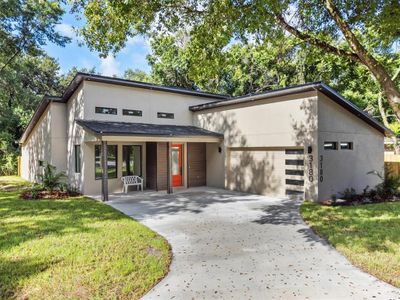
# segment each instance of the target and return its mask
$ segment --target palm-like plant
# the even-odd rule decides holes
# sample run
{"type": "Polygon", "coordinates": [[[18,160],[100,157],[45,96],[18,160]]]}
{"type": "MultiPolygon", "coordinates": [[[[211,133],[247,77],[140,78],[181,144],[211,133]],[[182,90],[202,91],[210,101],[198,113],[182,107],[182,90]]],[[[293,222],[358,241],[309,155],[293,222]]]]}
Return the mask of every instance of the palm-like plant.
{"type": "Polygon", "coordinates": [[[64,172],[58,172],[56,171],[56,167],[48,163],[46,163],[43,172],[43,174],[38,174],[44,189],[51,192],[58,188],[59,188],[66,176],[64,172]]]}

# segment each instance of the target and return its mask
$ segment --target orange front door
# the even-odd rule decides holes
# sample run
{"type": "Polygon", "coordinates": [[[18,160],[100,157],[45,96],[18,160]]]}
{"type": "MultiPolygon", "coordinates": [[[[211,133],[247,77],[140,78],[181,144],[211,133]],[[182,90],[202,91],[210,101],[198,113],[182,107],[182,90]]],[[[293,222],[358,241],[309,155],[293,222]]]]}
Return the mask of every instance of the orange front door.
{"type": "Polygon", "coordinates": [[[183,165],[182,144],[172,144],[171,151],[171,164],[172,182],[172,186],[175,187],[182,186],[183,184],[183,178],[182,173],[183,165]]]}

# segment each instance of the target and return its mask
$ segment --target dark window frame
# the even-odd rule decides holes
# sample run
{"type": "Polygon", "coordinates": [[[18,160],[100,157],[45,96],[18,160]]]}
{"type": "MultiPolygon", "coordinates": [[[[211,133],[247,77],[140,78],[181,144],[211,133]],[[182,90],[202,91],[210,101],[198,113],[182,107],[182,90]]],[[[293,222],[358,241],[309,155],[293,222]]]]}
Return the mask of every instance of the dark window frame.
{"type": "Polygon", "coordinates": [[[304,186],[304,180],[290,179],[286,179],[285,181],[286,185],[293,185],[300,186],[304,186]]]}
{"type": "Polygon", "coordinates": [[[324,144],[324,150],[338,150],[338,142],[334,141],[325,141],[324,144]],[[332,147],[329,147],[328,144],[332,144],[332,147]]]}
{"type": "Polygon", "coordinates": [[[304,166],[304,159],[285,159],[285,165],[303,166],[304,166]]]}
{"type": "Polygon", "coordinates": [[[129,116],[142,117],[143,113],[143,111],[142,110],[128,109],[122,109],[122,115],[127,116],[129,116]]]}
{"type": "Polygon", "coordinates": [[[304,154],[304,149],[300,148],[298,149],[285,149],[285,154],[288,155],[300,155],[304,154]]]}
{"type": "Polygon", "coordinates": [[[81,173],[81,145],[74,145],[74,161],[75,173],[81,173]]]}
{"type": "MultiPolygon", "coordinates": [[[[109,152],[110,147],[115,147],[116,151],[115,152],[115,177],[108,177],[108,179],[114,179],[118,178],[118,145],[107,145],[107,155],[109,155],[110,151],[109,152]]],[[[99,149],[100,155],[100,166],[102,166],[101,161],[102,156],[101,151],[101,145],[95,145],[94,158],[95,168],[94,172],[95,178],[95,180],[101,180],[102,178],[102,174],[99,175],[101,176],[97,176],[96,171],[96,149],[99,149]]],[[[107,165],[109,160],[109,159],[107,156],[107,165]]],[[[109,172],[110,168],[108,168],[108,170],[109,172]]]]}
{"type": "Polygon", "coordinates": [[[286,169],[285,171],[285,175],[300,176],[304,176],[304,170],[296,169],[286,169]]]}
{"type": "Polygon", "coordinates": [[[113,115],[117,115],[117,108],[110,107],[106,107],[96,106],[95,109],[95,113],[100,114],[113,115]]]}
{"type": "Polygon", "coordinates": [[[139,154],[140,168],[140,174],[133,174],[135,175],[142,176],[143,172],[142,159],[143,154],[142,152],[143,148],[142,145],[122,145],[122,176],[131,176],[128,174],[124,175],[123,171],[123,167],[126,162],[124,159],[124,147],[138,147],[140,150],[139,154]]]}
{"type": "Polygon", "coordinates": [[[174,119],[174,113],[161,112],[157,112],[157,118],[173,119],[174,119]]]}
{"type": "Polygon", "coordinates": [[[340,142],[340,149],[343,150],[353,150],[353,142],[340,142]]]}

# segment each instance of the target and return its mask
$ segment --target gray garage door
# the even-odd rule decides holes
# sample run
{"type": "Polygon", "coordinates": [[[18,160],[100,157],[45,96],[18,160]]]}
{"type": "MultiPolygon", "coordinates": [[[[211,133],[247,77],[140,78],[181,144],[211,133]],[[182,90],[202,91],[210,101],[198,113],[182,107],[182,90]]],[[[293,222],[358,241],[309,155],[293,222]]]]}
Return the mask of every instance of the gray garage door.
{"type": "Polygon", "coordinates": [[[256,148],[230,148],[228,152],[228,172],[227,177],[229,189],[246,192],[273,196],[302,195],[304,192],[304,156],[303,149],[273,148],[264,147],[256,148]]]}

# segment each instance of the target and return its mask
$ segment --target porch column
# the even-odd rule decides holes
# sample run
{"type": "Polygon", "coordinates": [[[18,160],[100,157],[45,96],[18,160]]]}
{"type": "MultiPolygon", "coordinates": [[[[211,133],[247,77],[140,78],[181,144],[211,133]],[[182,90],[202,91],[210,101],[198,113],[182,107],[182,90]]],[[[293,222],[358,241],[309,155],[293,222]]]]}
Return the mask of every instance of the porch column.
{"type": "Polygon", "coordinates": [[[107,156],[108,158],[107,149],[107,143],[106,141],[102,141],[101,144],[101,155],[102,175],[102,200],[104,201],[108,201],[108,171],[107,156]]]}
{"type": "Polygon", "coordinates": [[[172,177],[171,167],[172,161],[171,142],[168,142],[167,145],[167,192],[168,194],[172,194],[173,192],[172,181],[172,177]]]}

